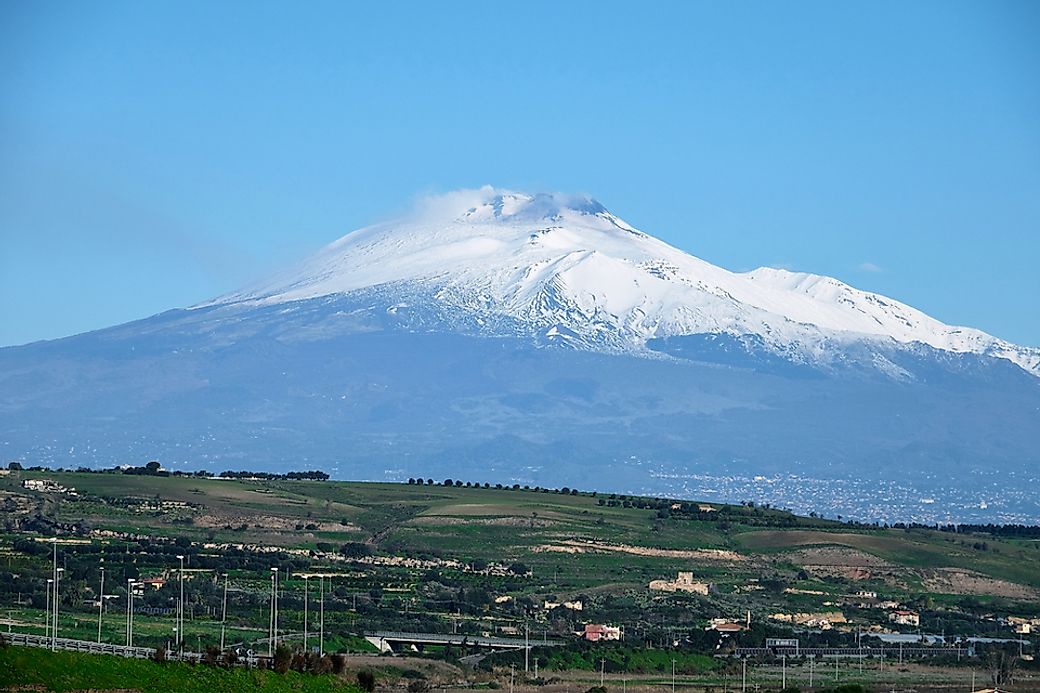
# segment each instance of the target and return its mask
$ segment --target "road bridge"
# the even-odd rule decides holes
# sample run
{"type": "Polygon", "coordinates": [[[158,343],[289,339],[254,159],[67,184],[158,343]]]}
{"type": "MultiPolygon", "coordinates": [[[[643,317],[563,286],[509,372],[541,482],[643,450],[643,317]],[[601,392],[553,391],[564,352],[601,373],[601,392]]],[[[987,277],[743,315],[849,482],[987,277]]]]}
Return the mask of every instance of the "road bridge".
{"type": "Polygon", "coordinates": [[[543,639],[530,640],[461,634],[439,634],[379,631],[365,634],[365,638],[382,652],[394,652],[394,645],[421,647],[427,645],[455,646],[488,648],[498,650],[522,649],[536,647],[552,647],[564,645],[563,641],[543,639]]]}

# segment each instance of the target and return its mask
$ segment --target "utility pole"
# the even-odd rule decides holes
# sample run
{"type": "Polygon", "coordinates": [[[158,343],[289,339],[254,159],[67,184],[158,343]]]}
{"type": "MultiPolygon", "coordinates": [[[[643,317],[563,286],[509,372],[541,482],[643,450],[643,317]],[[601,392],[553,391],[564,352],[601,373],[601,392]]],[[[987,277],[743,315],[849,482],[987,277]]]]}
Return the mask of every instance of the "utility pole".
{"type": "Polygon", "coordinates": [[[100,644],[102,635],[102,624],[104,600],[104,577],[105,571],[103,563],[100,568],[100,582],[99,605],[99,611],[98,628],[97,643],[100,644]]]}
{"type": "Polygon", "coordinates": [[[515,664],[510,664],[510,693],[513,693],[514,689],[515,664]]]}
{"type": "Polygon", "coordinates": [[[227,599],[229,575],[225,572],[225,581],[223,593],[222,606],[221,632],[220,641],[220,648],[223,653],[225,646],[226,618],[227,616],[227,599]]]}
{"type": "Polygon", "coordinates": [[[747,673],[747,660],[746,656],[742,658],[742,693],[746,693],[746,689],[747,679],[746,675],[747,673]]]}
{"type": "Polygon", "coordinates": [[[809,662],[810,666],[810,672],[809,687],[811,688],[813,687],[814,673],[814,669],[815,655],[811,655],[809,662]]]}
{"type": "MultiPolygon", "coordinates": [[[[671,661],[672,668],[671,673],[671,689],[672,693],[675,693],[675,668],[676,660],[673,658],[671,661]]],[[[602,686],[602,679],[601,684],[602,686]]]]}
{"type": "Polygon", "coordinates": [[[786,653],[782,655],[782,689],[787,689],[786,682],[786,653]]]}
{"type": "Polygon", "coordinates": [[[324,575],[319,576],[320,586],[320,614],[319,621],[320,625],[319,646],[319,656],[324,656],[324,575]]]}
{"type": "MultiPolygon", "coordinates": [[[[604,685],[605,663],[605,658],[601,658],[601,669],[600,686],[603,687],[604,685]]],[[[673,692],[674,690],[674,681],[673,683],[673,692]]],[[[673,680],[674,678],[674,672],[673,674],[673,680]]]]}

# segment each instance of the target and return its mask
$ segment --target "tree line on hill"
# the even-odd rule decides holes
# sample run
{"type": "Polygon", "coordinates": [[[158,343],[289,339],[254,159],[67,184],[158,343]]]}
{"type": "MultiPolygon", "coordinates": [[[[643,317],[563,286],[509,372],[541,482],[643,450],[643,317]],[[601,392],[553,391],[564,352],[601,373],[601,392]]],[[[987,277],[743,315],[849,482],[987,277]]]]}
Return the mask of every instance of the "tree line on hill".
{"type": "Polygon", "coordinates": [[[11,471],[57,472],[59,473],[68,472],[98,474],[120,474],[144,476],[210,478],[217,477],[227,479],[292,480],[328,480],[330,475],[320,470],[292,471],[283,474],[268,472],[226,470],[215,475],[206,470],[187,471],[163,469],[158,461],[154,460],[140,466],[118,466],[102,469],[83,467],[72,469],[59,468],[53,469],[41,465],[25,467],[17,461],[9,463],[7,469],[11,471]]]}

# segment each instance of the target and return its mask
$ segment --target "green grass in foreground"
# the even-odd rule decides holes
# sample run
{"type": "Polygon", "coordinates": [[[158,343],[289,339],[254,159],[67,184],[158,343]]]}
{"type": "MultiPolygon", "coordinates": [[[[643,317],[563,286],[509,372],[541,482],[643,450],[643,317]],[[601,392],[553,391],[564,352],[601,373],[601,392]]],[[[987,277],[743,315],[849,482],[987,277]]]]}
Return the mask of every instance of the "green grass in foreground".
{"type": "Polygon", "coordinates": [[[226,669],[172,662],[158,663],[146,660],[137,660],[108,655],[66,652],[51,652],[41,648],[0,647],[0,689],[41,685],[48,691],[108,690],[115,689],[149,692],[208,693],[235,692],[247,690],[266,693],[336,691],[356,693],[359,689],[330,675],[319,676],[291,672],[281,675],[274,672],[239,668],[226,669]]]}

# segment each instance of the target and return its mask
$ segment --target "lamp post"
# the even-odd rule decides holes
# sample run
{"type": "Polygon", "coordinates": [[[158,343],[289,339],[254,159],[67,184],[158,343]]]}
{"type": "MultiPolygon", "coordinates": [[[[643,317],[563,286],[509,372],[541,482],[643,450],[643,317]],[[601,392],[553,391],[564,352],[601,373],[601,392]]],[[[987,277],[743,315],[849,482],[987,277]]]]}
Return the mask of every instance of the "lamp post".
{"type": "Polygon", "coordinates": [[[184,633],[184,586],[183,581],[184,559],[184,555],[177,555],[176,558],[180,561],[179,574],[179,595],[177,611],[177,629],[178,639],[177,646],[178,651],[183,651],[184,633]]]}
{"type": "Polygon", "coordinates": [[[51,637],[51,648],[55,650],[55,638],[56,618],[57,608],[56,604],[58,593],[58,589],[57,585],[58,575],[56,552],[57,544],[57,539],[53,537],[52,542],[53,555],[52,562],[52,578],[50,588],[53,592],[50,603],[52,608],[48,611],[49,629],[51,637]]]}
{"type": "Polygon", "coordinates": [[[45,638],[49,639],[52,625],[51,610],[51,600],[53,589],[53,578],[47,578],[46,601],[45,633],[45,638]]]}
{"type": "Polygon", "coordinates": [[[56,578],[54,586],[53,613],[52,646],[52,650],[56,650],[56,644],[58,628],[58,616],[60,589],[60,580],[65,569],[61,567],[56,567],[56,578]]]}
{"type": "Polygon", "coordinates": [[[525,675],[529,674],[529,656],[530,652],[529,641],[529,623],[525,620],[525,655],[524,659],[525,665],[525,675]]]}
{"type": "Polygon", "coordinates": [[[105,575],[104,565],[102,564],[100,568],[100,581],[99,604],[98,633],[97,638],[97,643],[101,643],[104,596],[104,573],[105,575]]]}
{"type": "Polygon", "coordinates": [[[303,649],[305,653],[308,651],[308,615],[309,579],[310,575],[303,575],[305,586],[304,612],[303,625],[303,649]]]}
{"type": "Polygon", "coordinates": [[[225,646],[225,633],[227,610],[228,575],[226,572],[225,577],[225,581],[223,593],[222,608],[221,632],[220,641],[220,648],[223,653],[225,646]]]}
{"type": "Polygon", "coordinates": [[[132,578],[127,578],[127,647],[133,647],[133,610],[134,588],[136,580],[132,578]]]}
{"type": "Polygon", "coordinates": [[[273,656],[276,644],[278,628],[277,623],[277,585],[278,567],[271,567],[271,584],[272,588],[271,597],[271,636],[269,642],[269,655],[273,656]]]}

